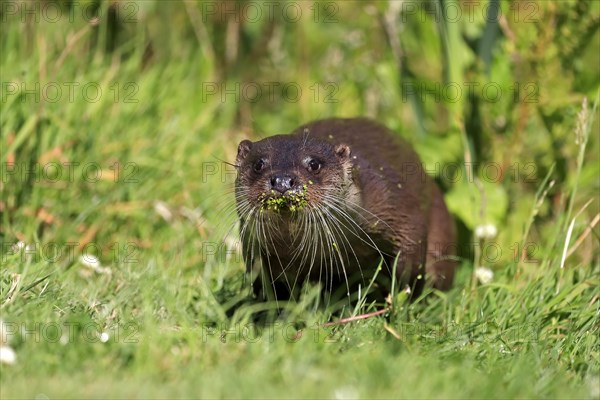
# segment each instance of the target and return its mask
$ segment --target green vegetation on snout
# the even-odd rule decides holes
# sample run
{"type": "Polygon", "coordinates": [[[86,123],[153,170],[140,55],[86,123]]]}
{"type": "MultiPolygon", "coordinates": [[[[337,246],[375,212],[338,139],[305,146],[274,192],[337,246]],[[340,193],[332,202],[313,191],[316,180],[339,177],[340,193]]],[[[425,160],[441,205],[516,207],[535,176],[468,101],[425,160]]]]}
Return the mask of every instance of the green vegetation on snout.
{"type": "Polygon", "coordinates": [[[261,201],[264,210],[270,210],[268,211],[278,212],[282,210],[288,210],[293,212],[302,210],[308,203],[308,185],[304,184],[300,190],[294,191],[274,198],[274,190],[271,190],[271,193],[263,193],[261,197],[261,201]]]}
{"type": "Polygon", "coordinates": [[[598,107],[600,2],[585,1],[472,1],[405,1],[275,2],[271,10],[260,2],[62,1],[1,2],[0,6],[0,159],[1,163],[0,236],[0,382],[2,398],[180,398],[596,398],[600,395],[599,230],[600,151],[598,107]],[[256,316],[276,305],[245,302],[250,292],[238,243],[234,190],[236,144],[288,131],[310,120],[331,116],[376,118],[410,141],[443,189],[461,234],[458,248],[462,264],[453,289],[447,293],[431,292],[407,305],[401,287],[388,314],[324,328],[324,323],[383,309],[383,303],[334,309],[319,303],[318,288],[307,288],[300,302],[284,305],[285,315],[267,325],[255,323],[256,316]]]}

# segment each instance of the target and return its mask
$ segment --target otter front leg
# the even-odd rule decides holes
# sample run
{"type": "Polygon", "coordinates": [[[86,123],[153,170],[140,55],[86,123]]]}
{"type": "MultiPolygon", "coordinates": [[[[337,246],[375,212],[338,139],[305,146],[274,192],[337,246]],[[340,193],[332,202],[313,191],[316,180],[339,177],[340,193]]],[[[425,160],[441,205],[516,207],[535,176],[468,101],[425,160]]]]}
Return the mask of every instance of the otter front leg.
{"type": "Polygon", "coordinates": [[[257,255],[248,254],[245,258],[246,270],[247,275],[252,283],[253,292],[257,299],[262,301],[269,300],[280,301],[289,300],[291,296],[288,284],[277,279],[273,275],[269,264],[270,260],[265,254],[257,255]]]}
{"type": "Polygon", "coordinates": [[[254,283],[254,291],[257,296],[263,300],[280,301],[284,301],[292,299],[292,290],[294,286],[294,282],[288,281],[283,266],[287,263],[276,256],[268,255],[263,251],[261,255],[260,272],[258,278],[254,283]]]}
{"type": "Polygon", "coordinates": [[[424,240],[420,245],[411,248],[399,250],[397,260],[392,260],[392,265],[396,261],[396,267],[395,271],[397,281],[401,284],[400,288],[407,286],[411,289],[411,297],[416,297],[421,294],[425,286],[427,244],[424,240]]]}
{"type": "Polygon", "coordinates": [[[261,256],[258,250],[259,246],[257,242],[249,237],[249,235],[241,235],[242,243],[242,251],[245,267],[246,265],[246,279],[249,279],[252,285],[254,295],[259,299],[264,299],[263,288],[264,276],[263,278],[261,263],[261,256]]]}

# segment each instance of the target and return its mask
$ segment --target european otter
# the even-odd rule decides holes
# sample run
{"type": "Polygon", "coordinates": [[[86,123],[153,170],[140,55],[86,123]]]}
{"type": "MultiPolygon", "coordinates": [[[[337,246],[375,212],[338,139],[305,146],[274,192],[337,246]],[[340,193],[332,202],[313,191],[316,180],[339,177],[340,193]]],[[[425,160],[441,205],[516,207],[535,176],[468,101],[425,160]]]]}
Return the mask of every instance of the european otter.
{"type": "Polygon", "coordinates": [[[326,119],[312,122],[298,128],[289,135],[277,135],[255,142],[244,140],[239,144],[236,162],[238,173],[235,190],[244,258],[248,272],[259,275],[254,282],[254,293],[261,298],[289,299],[297,297],[297,290],[306,279],[321,283],[330,292],[341,287],[349,292],[359,284],[364,288],[369,284],[381,262],[383,266],[380,275],[391,277],[393,266],[399,282],[412,288],[412,294],[420,293],[427,277],[436,288],[444,290],[451,286],[456,263],[450,259],[455,242],[454,226],[443,199],[442,193],[433,180],[424,173],[419,158],[410,145],[384,126],[368,119],[326,119]]]}

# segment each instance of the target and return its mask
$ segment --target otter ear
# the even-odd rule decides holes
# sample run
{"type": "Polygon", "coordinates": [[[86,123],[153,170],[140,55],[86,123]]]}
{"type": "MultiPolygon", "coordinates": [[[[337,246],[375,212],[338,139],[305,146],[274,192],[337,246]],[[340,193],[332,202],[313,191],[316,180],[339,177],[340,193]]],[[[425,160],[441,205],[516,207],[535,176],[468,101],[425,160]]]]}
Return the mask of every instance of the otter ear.
{"type": "Polygon", "coordinates": [[[343,144],[340,144],[336,145],[335,150],[334,150],[337,157],[343,160],[348,159],[349,159],[351,151],[350,147],[347,145],[343,144]]]}
{"type": "Polygon", "coordinates": [[[252,142],[249,140],[244,140],[239,143],[238,148],[236,160],[236,163],[239,164],[247,155],[250,151],[252,147],[252,142]]]}

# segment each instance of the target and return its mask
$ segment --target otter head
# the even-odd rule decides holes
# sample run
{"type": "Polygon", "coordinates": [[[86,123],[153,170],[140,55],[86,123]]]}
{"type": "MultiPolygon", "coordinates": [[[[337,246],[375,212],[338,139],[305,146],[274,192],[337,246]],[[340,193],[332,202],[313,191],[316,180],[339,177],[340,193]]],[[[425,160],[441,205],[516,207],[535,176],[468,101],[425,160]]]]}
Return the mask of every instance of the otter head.
{"type": "Polygon", "coordinates": [[[333,144],[306,136],[292,135],[278,135],[255,142],[244,140],[239,144],[236,162],[238,173],[236,184],[236,195],[238,209],[242,208],[247,212],[266,212],[282,214],[303,212],[308,209],[317,209],[327,204],[338,206],[347,198],[353,185],[352,180],[350,156],[350,148],[343,144],[333,144]]]}

